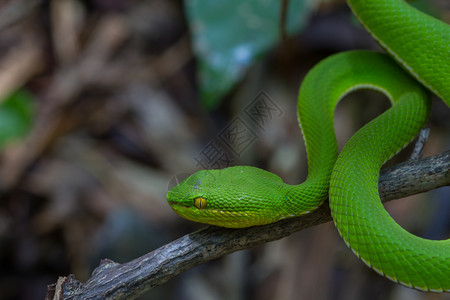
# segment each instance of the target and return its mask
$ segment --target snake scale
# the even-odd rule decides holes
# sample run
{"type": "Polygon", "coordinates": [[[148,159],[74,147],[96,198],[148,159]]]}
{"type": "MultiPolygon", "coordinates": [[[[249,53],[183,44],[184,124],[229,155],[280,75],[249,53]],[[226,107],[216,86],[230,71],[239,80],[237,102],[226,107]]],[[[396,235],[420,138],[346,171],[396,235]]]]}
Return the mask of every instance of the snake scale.
{"type": "Polygon", "coordinates": [[[281,219],[306,214],[317,208],[328,196],[334,222],[341,236],[353,252],[367,265],[381,275],[397,283],[423,291],[450,292],[450,240],[429,240],[418,237],[401,228],[390,216],[382,206],[378,191],[379,172],[382,165],[412,140],[428,119],[431,104],[429,90],[450,106],[450,26],[417,10],[402,0],[347,0],[353,12],[368,31],[385,50],[387,54],[368,51],[348,51],[328,57],[311,69],[301,84],[298,102],[298,115],[306,146],[308,159],[308,177],[301,185],[287,185],[275,174],[254,167],[238,166],[217,170],[200,170],[169,191],[168,202],[176,213],[189,220],[221,226],[237,228],[272,223],[281,219]],[[392,107],[361,128],[347,143],[338,157],[337,145],[333,122],[335,105],[347,94],[361,88],[374,89],[386,95],[391,101],[392,107]]]}

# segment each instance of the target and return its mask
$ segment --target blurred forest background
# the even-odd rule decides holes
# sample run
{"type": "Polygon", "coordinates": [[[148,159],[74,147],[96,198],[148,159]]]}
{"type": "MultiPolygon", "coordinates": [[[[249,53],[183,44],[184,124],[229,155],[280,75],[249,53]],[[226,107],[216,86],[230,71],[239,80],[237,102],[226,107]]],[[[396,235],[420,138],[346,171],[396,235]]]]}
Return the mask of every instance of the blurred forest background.
{"type": "MultiPolygon", "coordinates": [[[[283,10],[282,1],[114,0],[2,0],[0,9],[0,299],[44,299],[48,285],[69,274],[84,282],[103,257],[121,263],[129,261],[203,226],[179,218],[165,201],[167,190],[180,178],[199,169],[242,164],[257,166],[276,173],[289,183],[298,183],[305,179],[307,171],[305,151],[296,115],[296,103],[299,84],[307,71],[321,59],[336,52],[358,48],[381,50],[352,15],[344,1],[291,0],[283,10]]],[[[238,252],[198,267],[150,291],[141,299],[259,299],[450,299],[449,294],[426,294],[394,284],[369,269],[348,250],[331,222],[260,247],[238,252]]],[[[450,230],[450,189],[442,188],[428,193],[388,203],[389,213],[408,230],[425,238],[448,239],[450,230]]],[[[372,92],[360,92],[346,97],[338,107],[335,121],[340,147],[363,124],[388,107],[388,100],[372,92]]],[[[430,122],[431,136],[425,147],[425,157],[448,149],[450,144],[450,111],[436,98],[430,122]]],[[[450,24],[450,3],[446,0],[413,1],[421,9],[450,24]]],[[[410,153],[408,148],[390,164],[406,159],[410,153]]]]}

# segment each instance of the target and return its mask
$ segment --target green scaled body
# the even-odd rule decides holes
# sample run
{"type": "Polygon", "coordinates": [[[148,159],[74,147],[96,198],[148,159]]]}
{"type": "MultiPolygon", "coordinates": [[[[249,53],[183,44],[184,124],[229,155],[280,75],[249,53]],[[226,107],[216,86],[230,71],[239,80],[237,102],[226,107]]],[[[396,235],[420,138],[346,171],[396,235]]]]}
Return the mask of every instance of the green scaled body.
{"type": "Polygon", "coordinates": [[[254,167],[239,166],[220,170],[204,170],[196,173],[168,192],[168,202],[177,213],[190,220],[221,226],[239,228],[276,222],[281,219],[305,214],[315,209],[329,196],[331,210],[336,227],[347,244],[359,258],[378,273],[393,281],[409,287],[425,291],[450,292],[450,240],[434,241],[419,238],[402,229],[383,208],[378,193],[378,176],[382,164],[409,143],[424,125],[429,115],[430,101],[424,86],[450,105],[450,26],[416,10],[401,0],[349,0],[349,5],[366,28],[391,56],[367,51],[353,51],[337,54],[322,61],[307,74],[300,88],[298,106],[298,114],[307,149],[308,161],[308,179],[300,185],[287,185],[276,175],[254,167]],[[336,139],[333,125],[335,105],[348,93],[361,88],[373,89],[384,93],[391,101],[392,107],[358,131],[349,141],[338,157],[336,139]]]}
{"type": "Polygon", "coordinates": [[[450,26],[417,10],[402,0],[348,0],[350,7],[365,27],[385,50],[409,73],[440,98],[450,107],[450,26]]]}
{"type": "MultiPolygon", "coordinates": [[[[416,133],[411,131],[411,122],[422,122],[415,118],[418,113],[416,103],[407,97],[404,104],[405,113],[394,113],[378,125],[374,121],[354,135],[342,151],[335,165],[330,183],[330,206],[335,224],[347,244],[359,258],[378,273],[397,283],[423,291],[450,292],[450,240],[436,241],[423,239],[411,234],[399,226],[384,209],[379,199],[378,188],[378,176],[381,165],[397,151],[394,144],[407,136],[413,137],[416,133]]],[[[387,52],[408,72],[450,106],[450,29],[448,25],[418,11],[401,0],[348,0],[353,11],[367,29],[387,52]]]]}

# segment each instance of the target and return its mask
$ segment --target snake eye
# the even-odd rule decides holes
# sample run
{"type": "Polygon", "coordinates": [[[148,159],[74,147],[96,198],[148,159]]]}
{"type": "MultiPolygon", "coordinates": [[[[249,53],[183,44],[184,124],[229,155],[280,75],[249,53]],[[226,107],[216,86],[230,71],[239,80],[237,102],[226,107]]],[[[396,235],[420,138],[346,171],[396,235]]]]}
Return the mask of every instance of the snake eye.
{"type": "Polygon", "coordinates": [[[205,198],[201,197],[197,197],[195,198],[194,199],[194,206],[198,209],[205,209],[207,206],[207,200],[205,198]]]}

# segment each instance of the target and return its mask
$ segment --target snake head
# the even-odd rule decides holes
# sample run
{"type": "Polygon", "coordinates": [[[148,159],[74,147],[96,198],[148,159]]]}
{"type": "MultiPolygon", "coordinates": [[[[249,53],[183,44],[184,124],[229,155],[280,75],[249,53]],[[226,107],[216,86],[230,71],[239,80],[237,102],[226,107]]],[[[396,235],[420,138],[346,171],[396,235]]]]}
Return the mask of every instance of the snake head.
{"type": "Polygon", "coordinates": [[[245,166],[237,166],[218,170],[202,170],[195,173],[170,190],[167,196],[167,201],[174,211],[184,218],[197,222],[226,227],[239,228],[270,223],[280,219],[279,212],[276,208],[276,203],[284,203],[280,191],[284,183],[277,175],[258,168],[245,166]]]}

